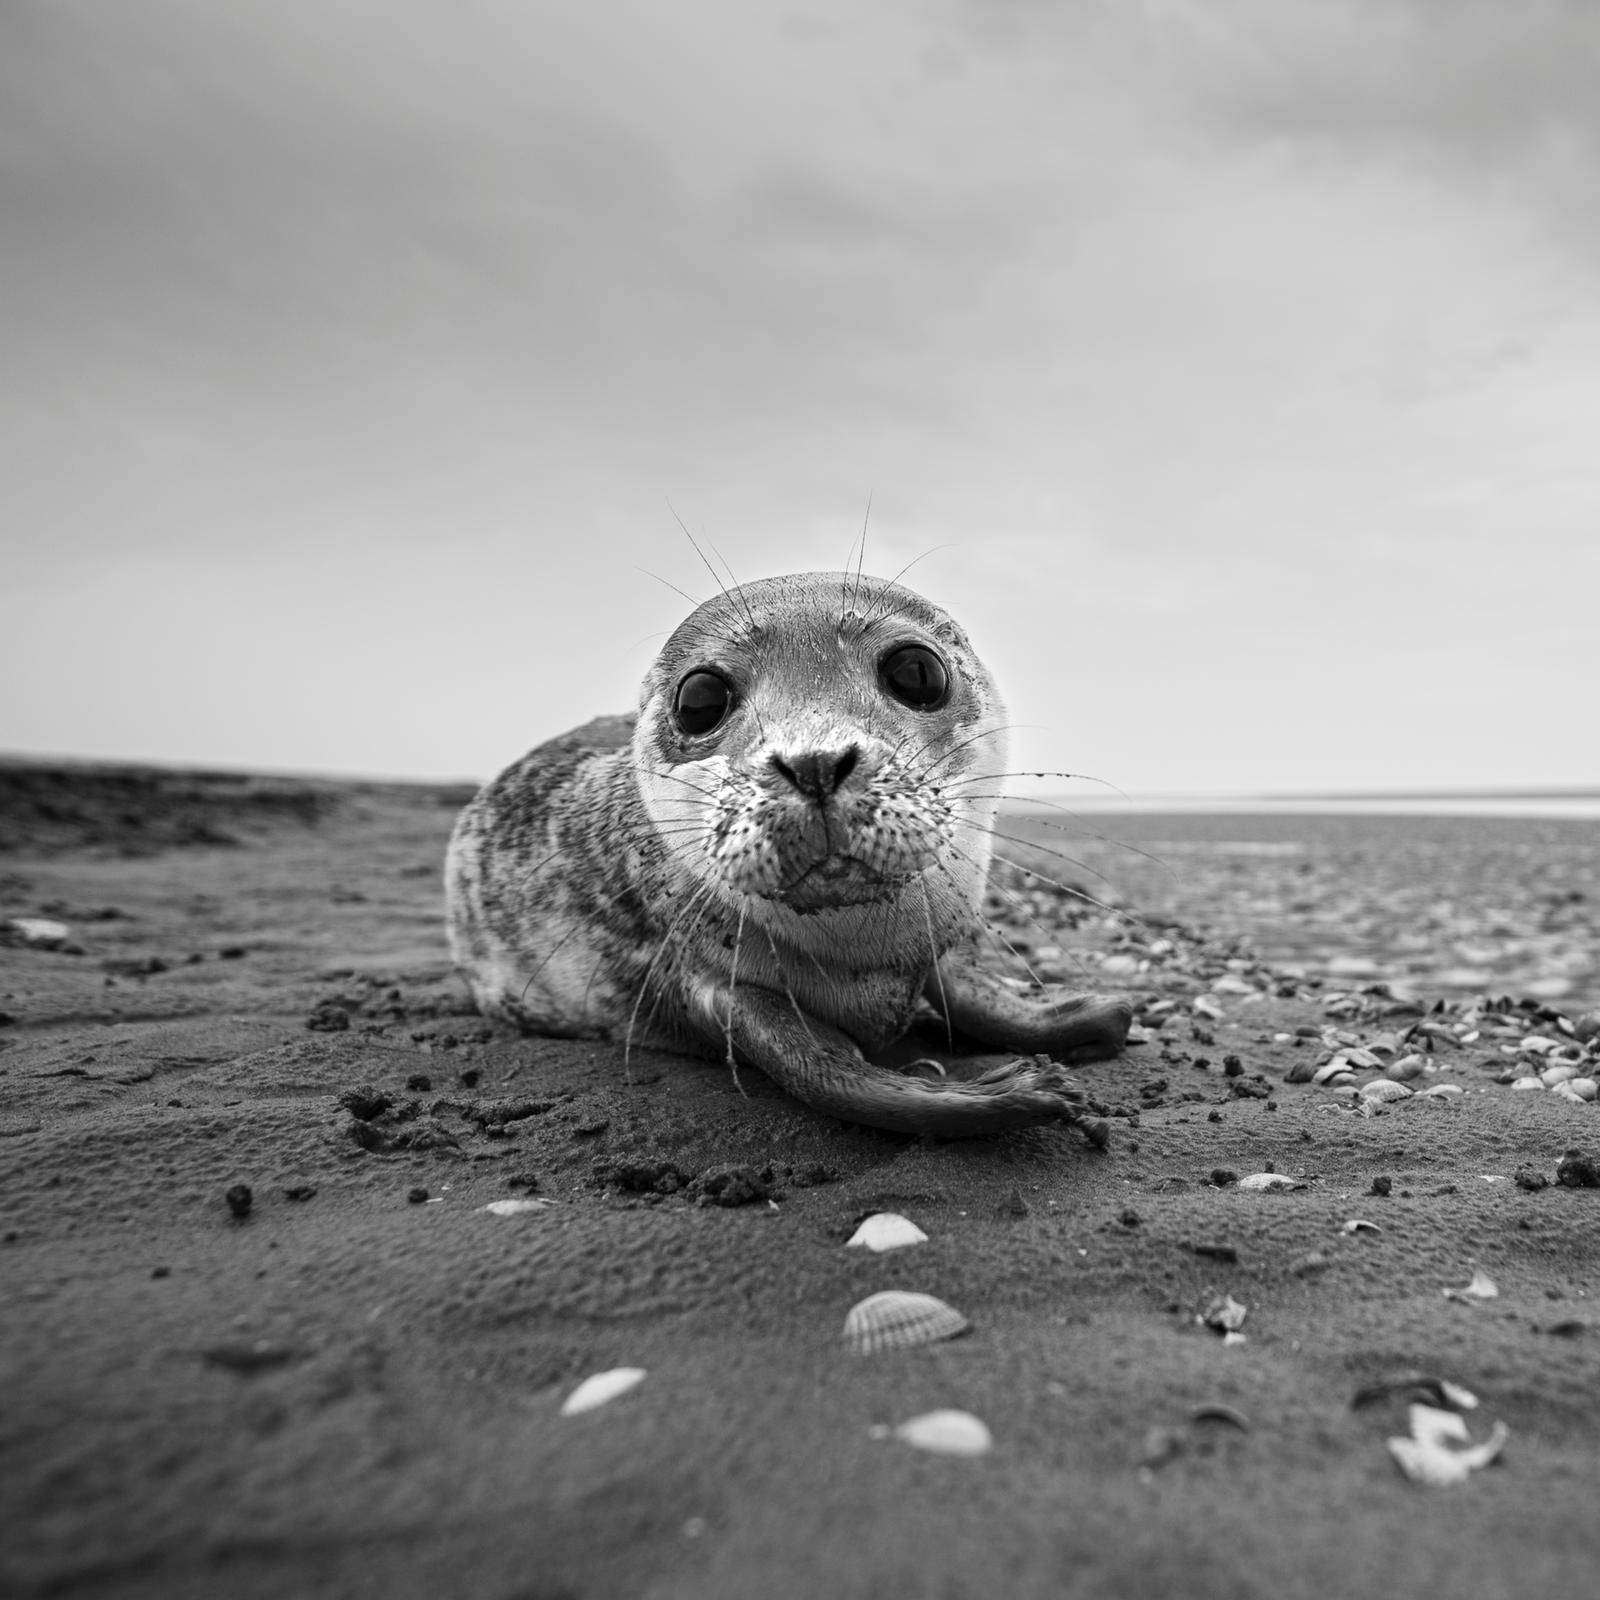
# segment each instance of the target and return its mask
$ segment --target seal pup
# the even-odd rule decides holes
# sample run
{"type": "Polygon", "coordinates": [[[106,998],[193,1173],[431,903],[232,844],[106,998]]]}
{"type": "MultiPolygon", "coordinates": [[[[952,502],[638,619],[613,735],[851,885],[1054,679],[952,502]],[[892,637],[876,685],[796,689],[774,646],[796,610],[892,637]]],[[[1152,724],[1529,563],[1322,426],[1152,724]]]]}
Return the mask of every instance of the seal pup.
{"type": "Polygon", "coordinates": [[[1089,1059],[1115,1054],[1125,1041],[1132,1010],[1124,1000],[1050,989],[1026,998],[980,968],[974,956],[1006,749],[1004,710],[992,677],[947,612],[899,584],[851,573],[803,573],[748,583],[708,599],[673,632],[642,682],[637,716],[602,718],[538,747],[485,786],[458,819],[445,861],[449,943],[480,1010],[543,1034],[619,1039],[751,1064],[815,1109],[846,1120],[915,1133],[959,1136],[1075,1116],[1082,1099],[1050,1055],[1089,1059]],[[1035,1055],[966,1081],[894,1071],[871,1061],[929,1007],[975,1042],[1035,1055]]]}

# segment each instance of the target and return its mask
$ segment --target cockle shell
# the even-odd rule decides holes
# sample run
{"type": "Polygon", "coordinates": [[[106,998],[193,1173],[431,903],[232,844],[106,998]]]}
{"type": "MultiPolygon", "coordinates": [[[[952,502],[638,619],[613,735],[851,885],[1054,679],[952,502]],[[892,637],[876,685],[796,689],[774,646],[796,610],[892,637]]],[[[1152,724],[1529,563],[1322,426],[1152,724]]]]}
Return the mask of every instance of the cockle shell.
{"type": "Polygon", "coordinates": [[[1261,1172],[1246,1175],[1238,1180],[1236,1187],[1243,1190],[1292,1190],[1308,1187],[1304,1183],[1284,1174],[1261,1172]]]}
{"type": "Polygon", "coordinates": [[[1404,1083],[1385,1077],[1373,1080],[1362,1086],[1358,1092],[1359,1098],[1370,1103],[1389,1103],[1412,1097],[1413,1092],[1404,1083]]]}
{"type": "Polygon", "coordinates": [[[989,1429],[979,1418],[961,1410],[943,1409],[911,1418],[894,1429],[894,1436],[903,1442],[925,1451],[946,1455],[975,1456],[987,1453],[993,1446],[993,1439],[989,1429]]]}
{"type": "Polygon", "coordinates": [[[605,1371],[592,1375],[579,1384],[568,1396],[560,1408],[561,1416],[575,1415],[595,1409],[619,1397],[638,1385],[647,1376],[644,1369],[625,1367],[605,1371]]]}
{"type": "Polygon", "coordinates": [[[1393,1081],[1405,1082],[1424,1074],[1427,1069],[1427,1059],[1420,1054],[1413,1053],[1399,1058],[1390,1064],[1385,1070],[1385,1076],[1393,1081]]]}
{"type": "Polygon", "coordinates": [[[888,1290],[873,1295],[855,1305],[846,1316],[843,1330],[844,1338],[862,1355],[892,1348],[908,1348],[952,1338],[967,1330],[970,1324],[960,1312],[932,1295],[902,1290],[888,1290]]]}
{"type": "Polygon", "coordinates": [[[928,1236],[906,1217],[893,1213],[876,1213],[864,1219],[846,1243],[847,1247],[859,1247],[878,1253],[904,1248],[927,1241],[928,1236]]]}

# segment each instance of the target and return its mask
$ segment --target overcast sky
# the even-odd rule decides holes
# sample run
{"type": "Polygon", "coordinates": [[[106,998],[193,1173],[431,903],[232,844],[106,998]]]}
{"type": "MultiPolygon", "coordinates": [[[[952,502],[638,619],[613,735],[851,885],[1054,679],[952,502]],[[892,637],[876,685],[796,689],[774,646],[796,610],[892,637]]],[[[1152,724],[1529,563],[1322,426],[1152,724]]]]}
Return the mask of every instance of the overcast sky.
{"type": "Polygon", "coordinates": [[[0,749],[392,775],[488,775],[543,737],[631,701],[660,637],[711,584],[672,513],[717,546],[740,578],[842,564],[872,496],[866,567],[886,575],[923,555],[907,581],[959,613],[1008,695],[1020,764],[1093,773],[1134,792],[1600,782],[1600,9],[1589,0],[877,0],[630,0],[6,0],[0,11],[0,749]]]}

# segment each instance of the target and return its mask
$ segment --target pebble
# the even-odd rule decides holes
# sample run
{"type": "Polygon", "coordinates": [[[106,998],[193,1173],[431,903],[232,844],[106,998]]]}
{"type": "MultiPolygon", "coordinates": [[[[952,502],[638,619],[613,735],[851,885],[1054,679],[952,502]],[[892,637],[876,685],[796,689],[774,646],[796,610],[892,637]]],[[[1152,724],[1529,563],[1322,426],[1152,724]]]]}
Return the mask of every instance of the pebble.
{"type": "Polygon", "coordinates": [[[249,1215],[252,1207],[253,1197],[250,1187],[244,1184],[236,1184],[227,1189],[224,1196],[225,1201],[232,1215],[237,1219],[243,1220],[249,1215]]]}

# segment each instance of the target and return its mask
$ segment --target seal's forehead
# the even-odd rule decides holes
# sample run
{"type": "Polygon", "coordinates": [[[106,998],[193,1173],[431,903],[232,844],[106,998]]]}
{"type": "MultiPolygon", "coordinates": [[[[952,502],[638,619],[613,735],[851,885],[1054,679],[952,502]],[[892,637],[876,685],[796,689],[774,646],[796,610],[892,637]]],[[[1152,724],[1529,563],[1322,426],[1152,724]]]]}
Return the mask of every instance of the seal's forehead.
{"type": "Polygon", "coordinates": [[[715,642],[738,643],[783,633],[790,636],[862,633],[891,634],[896,624],[907,624],[959,650],[970,650],[965,634],[946,611],[910,589],[879,578],[847,572],[809,572],[758,580],[721,593],[700,605],[673,633],[661,653],[664,660],[702,649],[715,642]]]}

